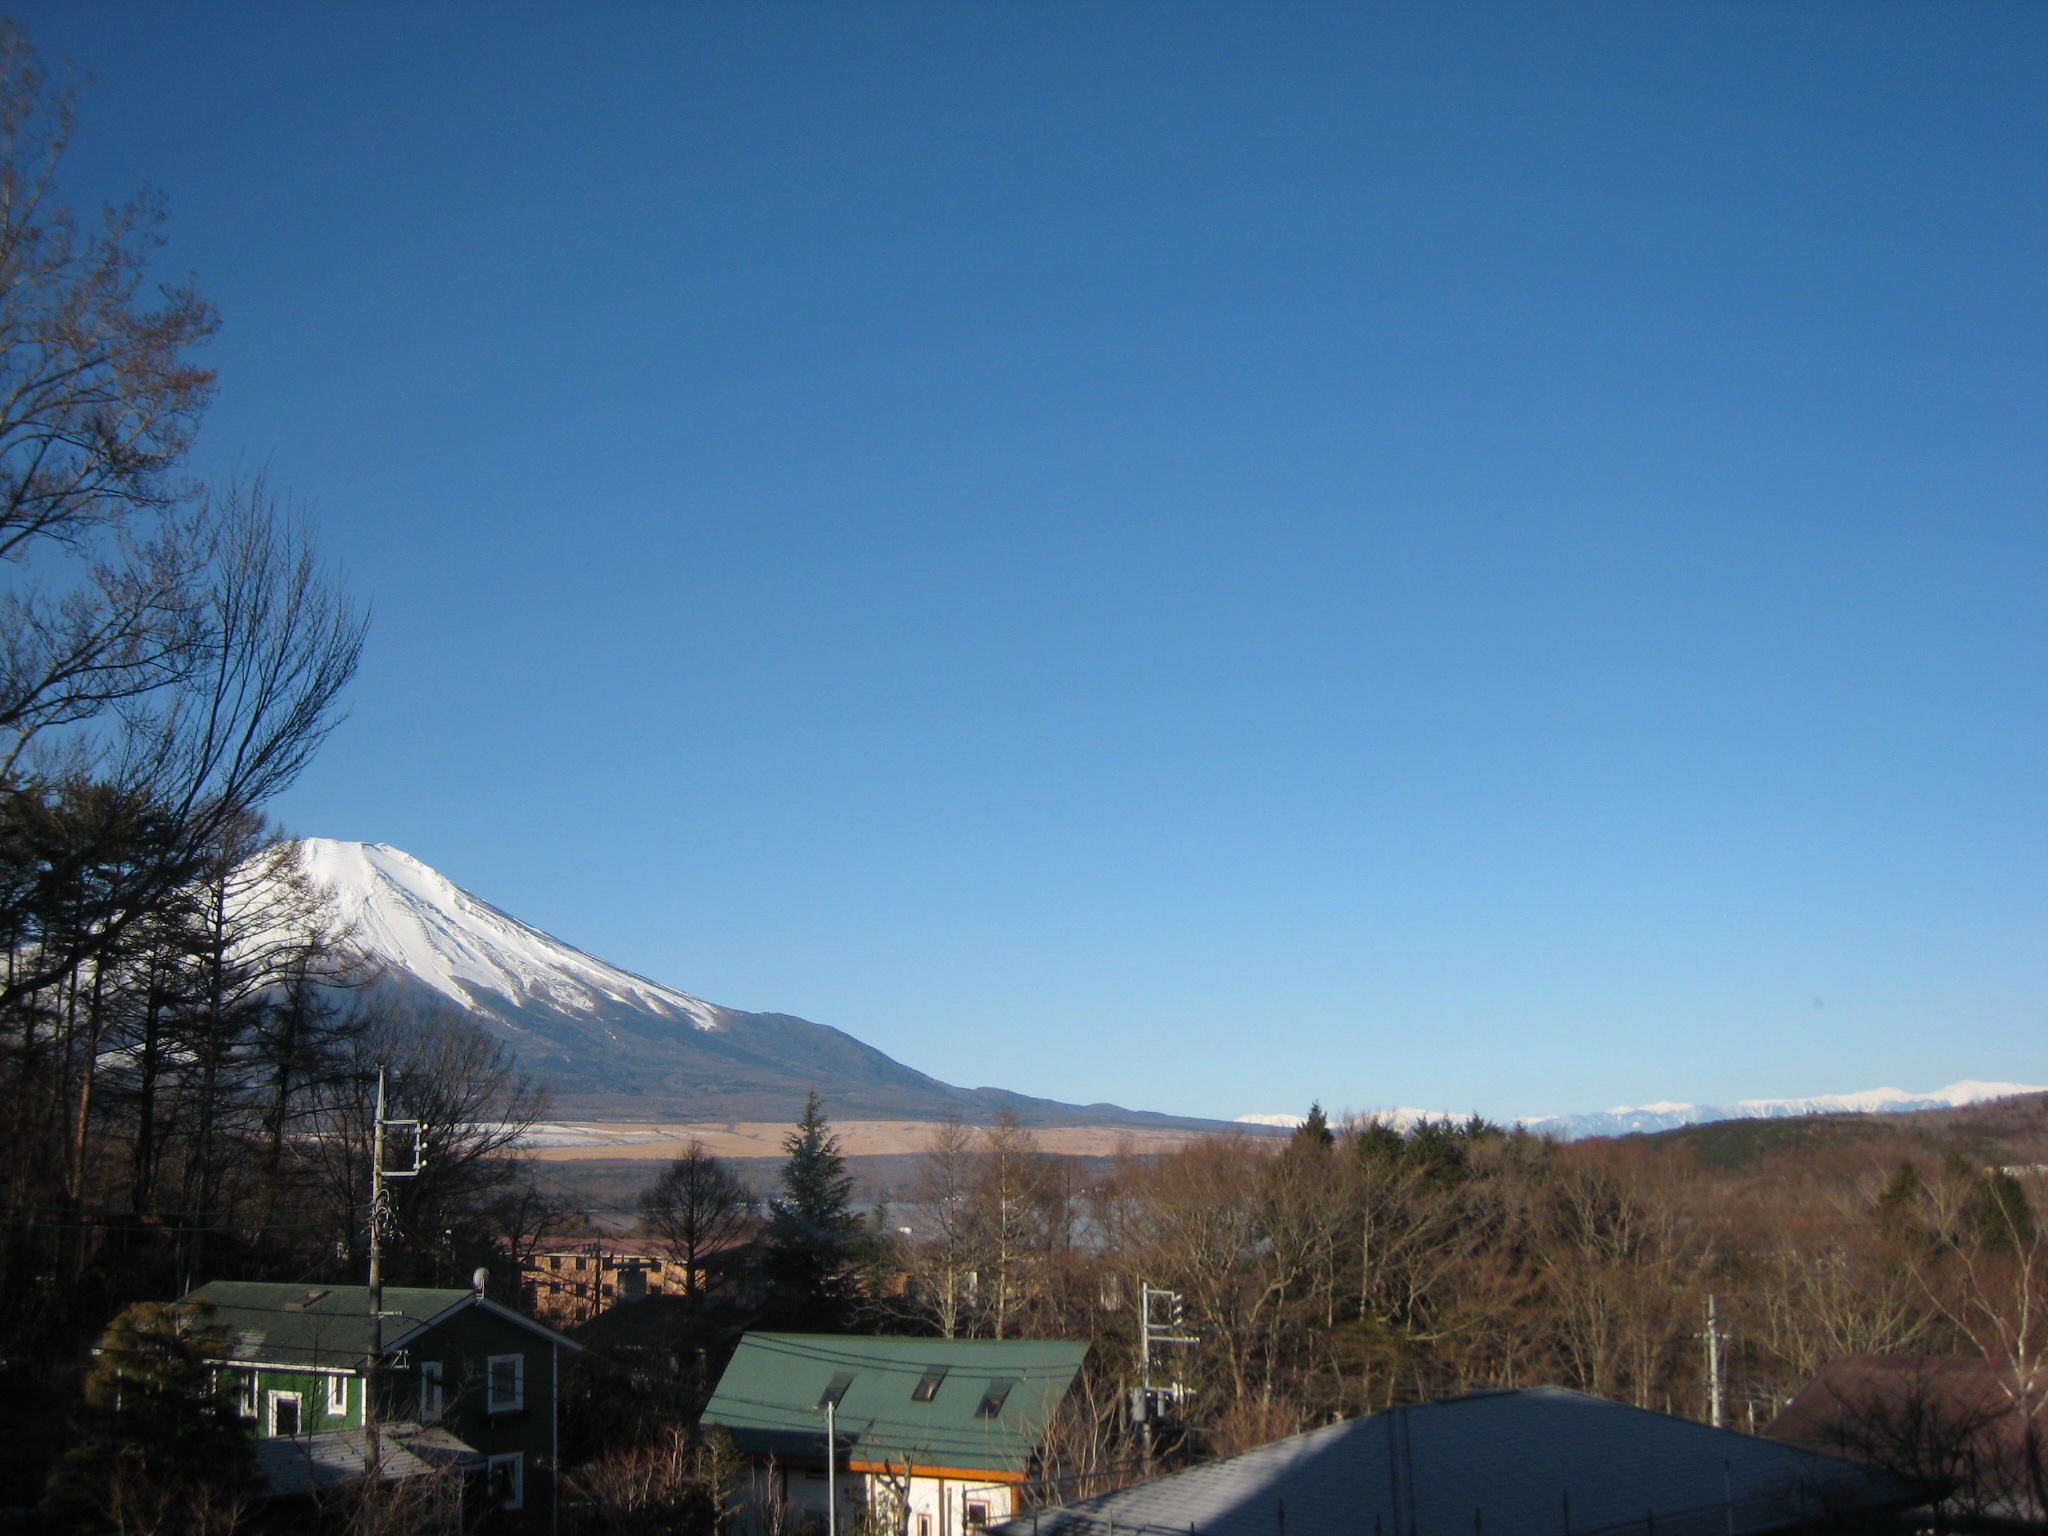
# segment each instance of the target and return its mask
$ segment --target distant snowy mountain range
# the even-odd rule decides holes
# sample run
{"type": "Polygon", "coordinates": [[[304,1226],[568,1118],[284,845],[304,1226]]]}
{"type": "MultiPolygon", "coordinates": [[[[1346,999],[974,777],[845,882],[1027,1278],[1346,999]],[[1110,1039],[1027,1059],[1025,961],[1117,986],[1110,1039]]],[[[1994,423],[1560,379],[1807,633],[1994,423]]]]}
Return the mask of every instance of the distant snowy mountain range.
{"type": "Polygon", "coordinates": [[[382,985],[426,1005],[460,1007],[511,1047],[525,1067],[554,1086],[557,1115],[590,1120],[716,1122],[795,1120],[814,1086],[835,1118],[934,1119],[951,1112],[979,1122],[1007,1109],[1027,1123],[1209,1129],[1219,1122],[1153,1114],[1109,1104],[1071,1105],[990,1088],[963,1088],[929,1077],[836,1029],[792,1016],[730,1009],[637,975],[575,948],[483,901],[412,856],[388,845],[313,838],[298,843],[299,863],[311,882],[329,893],[338,922],[359,954],[382,973],[382,985]]]}
{"type": "MultiPolygon", "coordinates": [[[[332,897],[337,919],[358,951],[383,973],[385,986],[429,1004],[458,1006],[489,1028],[556,1089],[556,1114],[592,1120],[762,1121],[794,1119],[813,1086],[841,1118],[932,1119],[951,1112],[980,1122],[1007,1108],[1029,1123],[1214,1129],[1220,1122],[1134,1111],[1110,1104],[1072,1105],[987,1087],[965,1089],[926,1076],[839,1030],[791,1016],[729,1009],[622,969],[575,948],[472,895],[414,857],[388,845],[315,838],[297,845],[302,869],[332,897]]],[[[1658,1130],[1717,1119],[1938,1108],[2041,1090],[2023,1084],[1964,1082],[1923,1095],[1889,1089],[1805,1099],[1754,1100],[1723,1106],[1665,1103],[1527,1120],[1528,1126],[1567,1138],[1658,1130]]],[[[1426,1119],[1463,1118],[1412,1108],[1377,1111],[1374,1116],[1402,1128],[1426,1119]]],[[[1298,1115],[1247,1115],[1238,1123],[1275,1127],[1299,1124],[1298,1115]]]]}
{"type": "MultiPolygon", "coordinates": [[[[1744,1100],[1725,1105],[1663,1102],[1582,1114],[1530,1117],[1519,1121],[1528,1128],[1567,1140],[1663,1131],[1693,1124],[1740,1119],[1793,1118],[1817,1114],[1900,1113],[1970,1105],[2048,1089],[2037,1085],[1966,1080],[1920,1094],[1893,1088],[1802,1098],[1744,1100]]],[[[1404,1129],[1423,1121],[1463,1120],[1464,1116],[1405,1107],[1371,1112],[1364,1116],[1404,1129]]],[[[1294,1115],[1255,1115],[1240,1117],[1240,1123],[1279,1127],[1299,1125],[1304,1117],[1294,1115]]]]}

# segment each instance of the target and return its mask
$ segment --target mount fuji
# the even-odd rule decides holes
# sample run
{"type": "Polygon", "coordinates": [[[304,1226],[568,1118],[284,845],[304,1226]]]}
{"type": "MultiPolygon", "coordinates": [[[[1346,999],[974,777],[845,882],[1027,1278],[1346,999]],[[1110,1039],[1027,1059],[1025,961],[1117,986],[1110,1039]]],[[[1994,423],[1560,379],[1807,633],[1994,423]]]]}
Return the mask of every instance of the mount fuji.
{"type": "Polygon", "coordinates": [[[555,1113],[590,1120],[791,1121],[800,1115],[809,1089],[817,1088],[835,1118],[935,1119],[950,1112],[980,1123],[1007,1109],[1028,1124],[1218,1129],[1216,1122],[1128,1110],[1112,1104],[1071,1105],[990,1088],[959,1088],[916,1071],[837,1029],[787,1015],[730,1009],[631,973],[567,944],[468,893],[423,862],[389,845],[310,838],[297,843],[298,863],[310,882],[327,893],[345,940],[378,974],[380,987],[428,1004],[459,1007],[516,1052],[522,1065],[555,1088],[555,1113]]]}

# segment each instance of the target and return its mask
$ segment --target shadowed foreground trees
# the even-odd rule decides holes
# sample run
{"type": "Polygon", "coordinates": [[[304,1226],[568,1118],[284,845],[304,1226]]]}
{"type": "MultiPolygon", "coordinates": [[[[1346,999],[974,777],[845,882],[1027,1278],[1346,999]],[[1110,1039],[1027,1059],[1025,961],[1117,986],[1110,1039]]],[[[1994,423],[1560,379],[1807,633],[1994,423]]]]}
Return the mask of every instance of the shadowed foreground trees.
{"type": "Polygon", "coordinates": [[[209,1361],[225,1355],[229,1341],[206,1305],[144,1302],[130,1307],[106,1330],[76,1425],[76,1438],[51,1475],[43,1508],[57,1529],[130,1533],[231,1531],[247,1511],[255,1488],[253,1448],[240,1422],[235,1404],[209,1361]]]}

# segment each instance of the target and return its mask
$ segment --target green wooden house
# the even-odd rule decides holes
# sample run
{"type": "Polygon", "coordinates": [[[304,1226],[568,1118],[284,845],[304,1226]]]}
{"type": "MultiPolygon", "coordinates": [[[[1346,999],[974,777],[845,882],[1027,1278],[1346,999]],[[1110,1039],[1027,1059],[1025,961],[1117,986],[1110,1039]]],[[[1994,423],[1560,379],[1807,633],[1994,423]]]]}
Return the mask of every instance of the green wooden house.
{"type": "MultiPolygon", "coordinates": [[[[558,1512],[557,1456],[558,1384],[563,1352],[581,1350],[572,1340],[471,1290],[386,1287],[383,1292],[383,1359],[378,1375],[380,1421],[420,1432],[461,1464],[481,1467],[483,1499],[503,1529],[553,1530],[558,1512]]],[[[304,1441],[308,1467],[344,1465],[351,1452],[360,1466],[366,1376],[368,1287],[217,1281],[195,1289],[186,1300],[206,1302],[233,1340],[222,1368],[234,1375],[244,1418],[259,1439],[304,1441]]],[[[262,1464],[295,1465],[294,1458],[274,1454],[262,1464]]]]}
{"type": "Polygon", "coordinates": [[[1047,1431],[1090,1351],[1086,1342],[845,1336],[752,1332],[744,1336],[703,1415],[704,1425],[725,1425],[754,1466],[744,1523],[756,1536],[805,1517],[822,1520],[833,1500],[844,1532],[862,1505],[884,1503],[907,1536],[962,1536],[1017,1513],[1023,1488],[1037,1470],[1047,1431]],[[825,1409],[830,1403],[834,1436],[828,1472],[825,1409]]]}

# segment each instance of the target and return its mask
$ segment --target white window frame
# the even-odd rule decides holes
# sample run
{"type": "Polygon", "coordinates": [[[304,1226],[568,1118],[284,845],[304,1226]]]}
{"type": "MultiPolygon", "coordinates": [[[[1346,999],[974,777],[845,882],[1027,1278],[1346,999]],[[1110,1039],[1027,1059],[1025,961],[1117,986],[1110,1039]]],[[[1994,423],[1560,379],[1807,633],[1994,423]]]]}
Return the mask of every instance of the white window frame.
{"type": "Polygon", "coordinates": [[[485,1378],[485,1412],[491,1414],[519,1411],[524,1408],[524,1368],[525,1356],[521,1354],[503,1354],[487,1356],[485,1378]],[[499,1365],[508,1363],[512,1366],[512,1392],[509,1400],[502,1399],[498,1393],[499,1365]]]}
{"type": "Polygon", "coordinates": [[[265,1421],[267,1437],[280,1438],[277,1426],[278,1408],[283,1401],[288,1400],[294,1405],[296,1425],[296,1435],[304,1435],[307,1430],[302,1392],[273,1390],[267,1392],[265,1421]]]}
{"type": "Polygon", "coordinates": [[[240,1372],[239,1410],[240,1416],[252,1421],[260,1420],[262,1416],[262,1403],[259,1391],[260,1373],[253,1369],[240,1372]]]}
{"type": "Polygon", "coordinates": [[[437,1423],[443,1417],[445,1410],[445,1381],[442,1361],[421,1361],[419,1368],[419,1415],[422,1423],[437,1423]]]}
{"type": "Polygon", "coordinates": [[[500,1467],[509,1467],[511,1471],[509,1497],[498,1508],[517,1511],[523,1508],[523,1453],[514,1452],[487,1457],[485,1486],[487,1494],[494,1483],[500,1467]]]}
{"type": "Polygon", "coordinates": [[[348,1412],[348,1376],[337,1373],[326,1377],[325,1410],[327,1416],[346,1419],[348,1412]]]}

